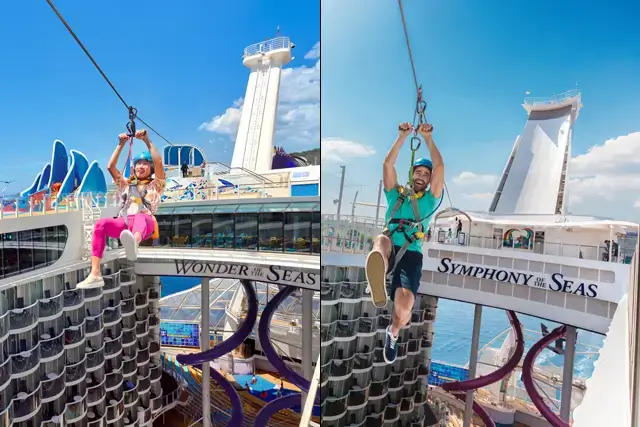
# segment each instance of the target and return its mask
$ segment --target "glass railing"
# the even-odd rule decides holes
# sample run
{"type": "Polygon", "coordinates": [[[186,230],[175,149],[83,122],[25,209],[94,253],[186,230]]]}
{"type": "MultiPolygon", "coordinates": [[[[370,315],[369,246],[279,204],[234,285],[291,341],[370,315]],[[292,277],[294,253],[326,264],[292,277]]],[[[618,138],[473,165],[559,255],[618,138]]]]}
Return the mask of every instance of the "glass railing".
{"type": "Polygon", "coordinates": [[[136,324],[136,334],[139,336],[145,335],[149,331],[148,327],[148,323],[147,319],[142,321],[137,321],[136,324]]]}
{"type": "Polygon", "coordinates": [[[124,360],[123,365],[123,375],[128,376],[129,376],[137,372],[137,367],[136,358],[130,358],[130,359],[125,356],[123,360],[124,360]]]}
{"type": "Polygon", "coordinates": [[[65,409],[64,415],[64,419],[66,423],[73,423],[83,418],[87,409],[85,396],[74,396],[73,400],[67,403],[65,409]]]}
{"type": "Polygon", "coordinates": [[[136,361],[138,365],[142,365],[149,362],[150,358],[149,347],[147,347],[143,349],[138,349],[138,352],[136,357],[136,361]]]}
{"type": "Polygon", "coordinates": [[[64,331],[65,335],[65,346],[72,346],[81,342],[85,339],[84,328],[85,324],[84,320],[81,324],[67,326],[64,331]]]}
{"type": "Polygon", "coordinates": [[[121,335],[112,340],[107,340],[105,337],[105,347],[104,352],[106,356],[109,356],[114,355],[118,353],[122,350],[121,335]]]}
{"type": "Polygon", "coordinates": [[[119,401],[114,399],[110,399],[107,403],[107,420],[110,424],[115,421],[121,417],[124,413],[125,408],[124,405],[124,396],[119,401]]]}
{"type": "Polygon", "coordinates": [[[90,404],[97,402],[104,398],[106,394],[105,385],[104,379],[100,384],[94,385],[88,384],[87,393],[87,403],[90,404]]]}
{"type": "Polygon", "coordinates": [[[103,313],[103,320],[105,324],[111,324],[119,322],[121,319],[120,306],[117,306],[117,307],[110,308],[112,307],[105,308],[105,309],[103,313]]]}
{"type": "Polygon", "coordinates": [[[39,300],[39,318],[41,319],[57,315],[62,311],[63,307],[63,293],[61,292],[60,294],[54,297],[47,299],[43,299],[39,300]]]}
{"type": "Polygon", "coordinates": [[[39,310],[39,302],[37,301],[28,307],[22,308],[18,308],[10,310],[10,329],[13,331],[20,330],[31,326],[38,322],[39,310]]]}
{"type": "Polygon", "coordinates": [[[90,289],[84,289],[83,292],[83,296],[85,301],[89,301],[96,300],[104,295],[103,294],[103,288],[94,288],[90,289]]]}
{"type": "Polygon", "coordinates": [[[56,378],[50,379],[45,375],[43,379],[41,380],[42,398],[49,399],[62,393],[65,389],[65,378],[63,375],[57,376],[55,374],[51,374],[56,378]]]}
{"type": "Polygon", "coordinates": [[[162,378],[162,368],[159,366],[153,365],[152,363],[151,367],[150,372],[151,370],[151,381],[156,381],[162,378]]]}
{"type": "Polygon", "coordinates": [[[116,273],[109,275],[103,275],[104,283],[103,291],[107,292],[108,291],[114,290],[120,287],[120,272],[116,272],[116,273]]]}
{"type": "Polygon", "coordinates": [[[120,281],[121,285],[127,284],[128,285],[135,283],[136,279],[136,275],[133,267],[128,267],[130,268],[121,269],[120,272],[120,281]]]}
{"type": "Polygon", "coordinates": [[[105,385],[106,389],[111,390],[117,387],[121,386],[121,385],[123,381],[123,373],[118,371],[114,371],[107,374],[106,377],[105,385]]]}
{"type": "Polygon", "coordinates": [[[29,351],[25,351],[17,354],[11,355],[10,359],[11,361],[11,371],[12,375],[15,375],[27,372],[39,366],[40,360],[40,354],[39,343],[33,350],[29,351]]]}
{"type": "Polygon", "coordinates": [[[104,414],[101,414],[96,406],[95,406],[88,408],[87,414],[87,421],[88,419],[87,427],[102,427],[106,424],[106,420],[104,414]]]}
{"type": "Polygon", "coordinates": [[[128,330],[123,330],[121,341],[123,346],[127,346],[132,344],[136,342],[136,336],[135,329],[130,329],[128,330]]]}
{"type": "Polygon", "coordinates": [[[135,302],[136,308],[142,308],[146,307],[148,302],[146,293],[137,293],[135,296],[135,302]]]}
{"type": "Polygon", "coordinates": [[[79,381],[85,378],[86,374],[86,358],[81,361],[75,364],[71,365],[67,365],[65,369],[65,379],[66,383],[74,384],[79,381]]]}
{"type": "Polygon", "coordinates": [[[0,427],[10,427],[13,423],[14,414],[13,413],[13,406],[12,401],[9,401],[7,406],[0,412],[0,427]]]}
{"type": "Polygon", "coordinates": [[[122,315],[129,315],[135,313],[136,309],[135,304],[135,298],[133,297],[129,299],[123,299],[120,306],[122,315]]]}
{"type": "Polygon", "coordinates": [[[64,351],[64,347],[65,331],[62,331],[57,337],[51,338],[49,334],[41,334],[41,340],[39,344],[40,348],[40,355],[41,359],[47,359],[55,357],[59,355],[64,351]]]}
{"type": "Polygon", "coordinates": [[[72,290],[65,290],[63,294],[64,294],[64,308],[78,307],[84,304],[84,295],[82,289],[76,289],[72,290]]]}
{"type": "Polygon", "coordinates": [[[151,386],[151,381],[150,383],[151,376],[150,372],[146,377],[138,376],[138,384],[137,388],[139,392],[140,393],[144,393],[148,392],[151,386]]]}
{"type": "Polygon", "coordinates": [[[86,334],[93,334],[102,331],[104,327],[103,322],[103,315],[97,315],[99,316],[85,318],[85,326],[86,334]]]}
{"type": "Polygon", "coordinates": [[[86,353],[86,365],[87,369],[93,369],[99,366],[105,362],[104,351],[104,345],[95,351],[86,353]]]}
{"type": "Polygon", "coordinates": [[[10,312],[7,312],[1,316],[0,317],[0,341],[3,340],[9,335],[10,331],[10,312]]]}
{"type": "Polygon", "coordinates": [[[15,419],[20,419],[28,416],[38,411],[40,407],[41,403],[41,397],[40,388],[38,387],[35,391],[28,393],[24,391],[18,392],[13,399],[13,408],[15,419]]]}

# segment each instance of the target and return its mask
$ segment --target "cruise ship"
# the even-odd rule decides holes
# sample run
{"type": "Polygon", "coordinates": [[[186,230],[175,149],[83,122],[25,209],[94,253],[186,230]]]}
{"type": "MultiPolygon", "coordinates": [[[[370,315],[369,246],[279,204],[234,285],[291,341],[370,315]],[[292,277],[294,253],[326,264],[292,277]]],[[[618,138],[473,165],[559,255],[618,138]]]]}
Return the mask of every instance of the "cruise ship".
{"type": "Polygon", "coordinates": [[[637,321],[638,294],[637,247],[638,224],[566,212],[567,188],[573,128],[582,107],[582,95],[577,89],[548,98],[526,98],[522,105],[529,116],[523,131],[514,144],[487,212],[472,212],[452,207],[439,210],[431,221],[429,237],[423,242],[424,263],[421,284],[410,323],[400,330],[397,360],[388,366],[382,356],[385,330],[390,321],[392,302],[379,309],[370,301],[363,266],[373,240],[385,225],[381,219],[349,216],[322,215],[321,350],[321,389],[322,425],[327,427],[364,426],[515,426],[592,427],[637,425],[637,379],[634,373],[638,355],[637,321]],[[455,366],[431,360],[431,349],[438,344],[438,331],[433,329],[440,298],[466,302],[475,305],[468,366],[455,366]],[[591,377],[585,380],[573,377],[578,329],[606,335],[591,377]],[[511,327],[496,344],[478,351],[483,306],[503,309],[511,327]],[[529,347],[526,343],[526,332],[518,317],[524,314],[554,322],[561,326],[540,330],[529,347]],[[550,369],[535,362],[545,348],[564,358],[562,369],[550,369]],[[462,231],[451,225],[455,220],[462,221],[462,231]]]}
{"type": "Polygon", "coordinates": [[[0,427],[66,426],[93,427],[150,426],[159,418],[202,427],[270,425],[291,426],[317,425],[319,407],[314,408],[319,380],[319,345],[319,301],[320,249],[319,166],[313,166],[273,145],[281,68],[291,61],[294,44],[286,37],[276,37],[244,48],[243,62],[250,72],[234,154],[230,165],[210,160],[200,148],[192,145],[168,146],[161,150],[169,182],[156,216],[160,237],[140,244],[137,262],[127,262],[117,240],[109,240],[101,268],[105,283],[101,289],[79,289],[75,286],[89,274],[92,230],[97,219],[118,216],[121,198],[111,189],[101,165],[56,139],[50,160],[27,188],[14,198],[3,197],[0,213],[0,368],[0,427]],[[164,284],[176,280],[196,283],[191,289],[165,295],[164,284]],[[256,395],[255,390],[267,377],[282,385],[275,394],[266,388],[256,395]],[[242,376],[253,376],[249,388],[241,380],[242,376]]]}

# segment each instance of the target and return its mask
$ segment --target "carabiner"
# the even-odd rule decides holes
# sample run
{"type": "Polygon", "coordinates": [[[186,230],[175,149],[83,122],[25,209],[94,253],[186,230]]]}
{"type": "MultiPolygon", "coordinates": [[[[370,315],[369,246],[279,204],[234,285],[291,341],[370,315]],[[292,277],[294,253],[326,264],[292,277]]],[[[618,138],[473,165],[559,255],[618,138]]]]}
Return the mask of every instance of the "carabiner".
{"type": "Polygon", "coordinates": [[[419,148],[421,144],[421,141],[419,137],[415,136],[414,135],[411,139],[411,150],[413,151],[417,151],[419,148]],[[414,143],[418,145],[416,145],[414,147],[414,143]]]}

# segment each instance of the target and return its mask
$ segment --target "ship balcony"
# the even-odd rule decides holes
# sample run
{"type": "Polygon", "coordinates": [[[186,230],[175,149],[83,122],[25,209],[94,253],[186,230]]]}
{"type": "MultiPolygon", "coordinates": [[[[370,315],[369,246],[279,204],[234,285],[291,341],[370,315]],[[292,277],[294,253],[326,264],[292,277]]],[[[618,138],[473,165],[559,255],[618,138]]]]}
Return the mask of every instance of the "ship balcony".
{"type": "Polygon", "coordinates": [[[103,288],[98,287],[100,288],[84,289],[83,292],[83,297],[85,302],[98,301],[102,299],[103,295],[103,288]]]}
{"type": "Polygon", "coordinates": [[[73,400],[65,405],[64,419],[67,425],[79,421],[84,418],[87,412],[86,396],[80,396],[78,395],[73,397],[73,400]]]}
{"type": "Polygon", "coordinates": [[[113,370],[113,371],[107,374],[105,378],[106,379],[105,384],[105,391],[110,392],[122,387],[123,379],[123,373],[117,370],[113,370]]]}
{"type": "Polygon", "coordinates": [[[320,291],[322,302],[329,302],[341,299],[356,301],[369,296],[366,292],[367,285],[366,282],[349,282],[345,281],[340,283],[321,283],[320,291]]]}
{"type": "Polygon", "coordinates": [[[372,351],[368,353],[356,353],[354,359],[353,368],[353,372],[358,371],[365,371],[370,370],[373,366],[374,356],[374,352],[372,351]]]}
{"type": "Polygon", "coordinates": [[[84,331],[85,327],[85,321],[79,322],[73,322],[68,319],[67,326],[64,331],[65,337],[65,349],[71,349],[79,346],[84,344],[85,339],[85,335],[84,331]]]}
{"type": "Polygon", "coordinates": [[[150,399],[150,402],[151,410],[154,415],[159,413],[162,411],[163,407],[163,397],[161,392],[159,395],[156,395],[152,392],[150,399]]]}
{"type": "Polygon", "coordinates": [[[134,267],[129,267],[120,270],[120,282],[121,286],[130,286],[136,283],[136,275],[134,271],[134,267]]]}
{"type": "Polygon", "coordinates": [[[137,404],[139,399],[138,390],[138,384],[132,384],[128,381],[125,385],[124,396],[124,402],[125,408],[133,407],[137,404]]]}
{"type": "Polygon", "coordinates": [[[72,365],[67,365],[65,368],[65,383],[67,387],[70,387],[84,382],[87,374],[86,367],[86,355],[81,361],[72,365]]]}
{"type": "Polygon", "coordinates": [[[63,291],[64,306],[63,311],[72,311],[81,308],[83,308],[84,304],[84,294],[82,289],[72,289],[63,291]]]}
{"type": "Polygon", "coordinates": [[[114,338],[105,337],[105,346],[104,348],[105,358],[109,359],[114,357],[122,352],[122,343],[121,341],[122,333],[114,338]]]}
{"type": "Polygon", "coordinates": [[[372,382],[369,388],[369,399],[373,398],[380,399],[388,394],[388,385],[387,381],[383,380],[384,381],[376,381],[372,382]]]}
{"type": "Polygon", "coordinates": [[[149,333],[148,321],[145,319],[146,320],[136,321],[136,334],[137,338],[141,338],[149,333]]]}
{"type": "Polygon", "coordinates": [[[428,377],[430,369],[430,358],[426,363],[421,363],[418,367],[417,377],[428,377]]]}
{"type": "Polygon", "coordinates": [[[10,334],[10,312],[8,311],[1,315],[0,318],[0,342],[4,342],[8,337],[10,334]]]}
{"type": "Polygon", "coordinates": [[[105,345],[103,344],[101,347],[95,350],[89,351],[86,352],[86,368],[87,372],[93,372],[101,368],[105,364],[104,349],[105,345]]]}
{"type": "Polygon", "coordinates": [[[369,387],[361,388],[357,385],[353,385],[351,390],[349,390],[347,398],[347,407],[348,409],[356,407],[363,405],[368,401],[369,387]]]}
{"type": "Polygon", "coordinates": [[[326,400],[324,409],[323,413],[323,417],[342,417],[346,415],[347,409],[347,396],[339,399],[331,400],[326,400]]]}
{"type": "Polygon", "coordinates": [[[58,295],[50,298],[44,298],[39,300],[39,321],[42,322],[48,320],[52,320],[56,318],[61,315],[63,311],[64,299],[64,292],[60,292],[58,295]]]}
{"type": "Polygon", "coordinates": [[[160,317],[154,314],[153,314],[148,317],[149,327],[151,329],[157,332],[159,332],[160,326],[160,321],[161,323],[160,317]]]}
{"type": "MultiPolygon", "coordinates": [[[[7,358],[0,366],[0,391],[4,390],[4,389],[10,385],[11,381],[11,359],[7,358]]],[[[1,408],[1,401],[0,406],[1,408]]]]}
{"type": "Polygon", "coordinates": [[[404,386],[404,373],[391,373],[389,380],[388,390],[390,391],[394,391],[400,389],[404,386]]]}
{"type": "Polygon", "coordinates": [[[11,400],[8,405],[0,412],[0,427],[11,427],[13,423],[13,417],[14,419],[13,410],[13,406],[11,400]]]}
{"type": "Polygon", "coordinates": [[[149,345],[149,352],[151,356],[156,356],[160,354],[160,349],[161,351],[160,345],[159,343],[155,341],[151,341],[149,345]]]}
{"type": "Polygon", "coordinates": [[[135,305],[137,309],[139,309],[146,308],[148,304],[148,297],[146,293],[145,293],[140,292],[135,295],[135,305]]]}
{"type": "Polygon", "coordinates": [[[56,399],[60,397],[64,394],[66,388],[64,375],[58,375],[54,373],[48,373],[43,376],[40,383],[42,392],[41,391],[42,402],[45,403],[56,399]]]}
{"type": "Polygon", "coordinates": [[[87,411],[87,427],[102,427],[106,425],[106,418],[105,413],[98,410],[98,407],[89,407],[87,411]]]}
{"type": "Polygon", "coordinates": [[[150,373],[146,376],[139,375],[137,376],[138,382],[137,386],[138,392],[139,394],[143,394],[148,393],[151,387],[151,373],[150,373]]]}
{"type": "Polygon", "coordinates": [[[16,354],[10,355],[12,379],[21,378],[29,375],[36,371],[39,367],[40,361],[40,343],[34,349],[16,354]]]}
{"type": "Polygon", "coordinates": [[[138,421],[140,425],[144,425],[150,423],[152,419],[152,415],[151,406],[149,405],[141,405],[137,407],[138,415],[138,421]]]}
{"type": "Polygon", "coordinates": [[[39,317],[39,303],[37,300],[35,303],[27,307],[21,308],[15,308],[9,311],[9,321],[11,332],[13,334],[26,332],[33,328],[38,323],[39,317]]]}
{"type": "Polygon", "coordinates": [[[88,338],[98,335],[102,334],[104,329],[103,318],[102,313],[92,317],[87,316],[85,319],[85,336],[88,338]]]}
{"type": "Polygon", "coordinates": [[[124,356],[123,360],[124,360],[123,366],[122,371],[123,369],[123,375],[126,377],[133,375],[138,372],[137,371],[138,367],[137,368],[136,358],[131,358],[128,356],[124,356]]]}
{"type": "Polygon", "coordinates": [[[393,423],[397,421],[398,421],[400,414],[399,407],[397,406],[388,406],[385,408],[384,415],[385,423],[393,423]]]}
{"type": "Polygon", "coordinates": [[[123,417],[125,408],[124,405],[124,398],[120,392],[120,398],[111,397],[112,393],[108,393],[107,400],[107,412],[106,416],[108,424],[113,423],[119,420],[123,417]]]}
{"type": "Polygon", "coordinates": [[[154,286],[148,289],[148,298],[149,302],[158,302],[160,298],[160,286],[154,286]]]}
{"type": "Polygon", "coordinates": [[[94,385],[92,380],[90,383],[91,378],[87,378],[87,404],[89,407],[97,405],[101,401],[105,398],[106,394],[105,383],[106,385],[106,380],[104,379],[99,383],[94,385]]]}
{"type": "Polygon", "coordinates": [[[123,296],[123,298],[121,302],[121,312],[123,316],[128,316],[133,314],[136,312],[135,301],[135,297],[133,296],[125,300],[123,296]]]}
{"type": "Polygon", "coordinates": [[[137,341],[137,337],[135,332],[135,328],[131,328],[133,329],[123,330],[121,341],[122,339],[122,346],[124,347],[128,347],[135,344],[137,341]]]}
{"type": "Polygon", "coordinates": [[[103,291],[105,294],[108,294],[119,291],[121,286],[121,282],[120,271],[110,275],[103,275],[104,282],[103,291]]]}
{"type": "Polygon", "coordinates": [[[125,414],[125,416],[123,419],[123,426],[121,427],[139,427],[138,420],[131,414],[125,414]]]}
{"type": "Polygon", "coordinates": [[[40,385],[36,389],[32,391],[26,389],[22,390],[19,389],[17,394],[12,400],[14,418],[12,422],[21,422],[26,421],[36,416],[36,414],[40,411],[41,405],[41,398],[40,385]]]}
{"type": "Polygon", "coordinates": [[[334,359],[330,362],[328,375],[332,380],[336,380],[345,379],[352,374],[353,367],[354,363],[355,355],[352,355],[349,359],[334,359]]]}
{"type": "Polygon", "coordinates": [[[427,391],[425,390],[421,390],[417,391],[414,399],[415,405],[422,405],[427,402],[427,391]]]}
{"type": "Polygon", "coordinates": [[[150,362],[150,357],[149,346],[148,346],[144,348],[139,348],[137,354],[136,358],[136,362],[138,366],[142,366],[150,362]]]}
{"type": "Polygon", "coordinates": [[[404,373],[404,382],[407,383],[412,383],[416,381],[417,379],[418,372],[418,368],[417,366],[412,368],[407,368],[404,373]]]}
{"type": "Polygon", "coordinates": [[[103,320],[105,327],[112,326],[118,324],[121,320],[120,304],[114,307],[106,307],[103,316],[103,320]]]}
{"type": "Polygon", "coordinates": [[[109,373],[110,372],[118,371],[122,371],[123,363],[124,358],[122,353],[119,353],[114,356],[109,358],[106,358],[105,363],[105,372],[109,373]]]}
{"type": "Polygon", "coordinates": [[[162,378],[162,367],[154,364],[150,364],[150,371],[151,375],[150,379],[152,383],[156,383],[158,381],[162,378]]]}

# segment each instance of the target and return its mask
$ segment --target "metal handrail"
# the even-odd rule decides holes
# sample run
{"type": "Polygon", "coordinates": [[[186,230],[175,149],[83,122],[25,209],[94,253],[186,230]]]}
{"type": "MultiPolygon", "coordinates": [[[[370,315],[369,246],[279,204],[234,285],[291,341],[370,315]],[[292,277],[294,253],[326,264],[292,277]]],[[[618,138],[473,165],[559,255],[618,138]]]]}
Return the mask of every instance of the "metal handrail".
{"type": "Polygon", "coordinates": [[[579,89],[574,89],[549,97],[526,97],[524,101],[525,105],[529,105],[534,106],[534,105],[557,104],[580,95],[579,89]]]}
{"type": "Polygon", "coordinates": [[[288,37],[278,37],[266,40],[262,42],[257,43],[247,46],[244,50],[243,58],[256,55],[261,54],[267,53],[274,50],[292,48],[293,44],[288,37]]]}

